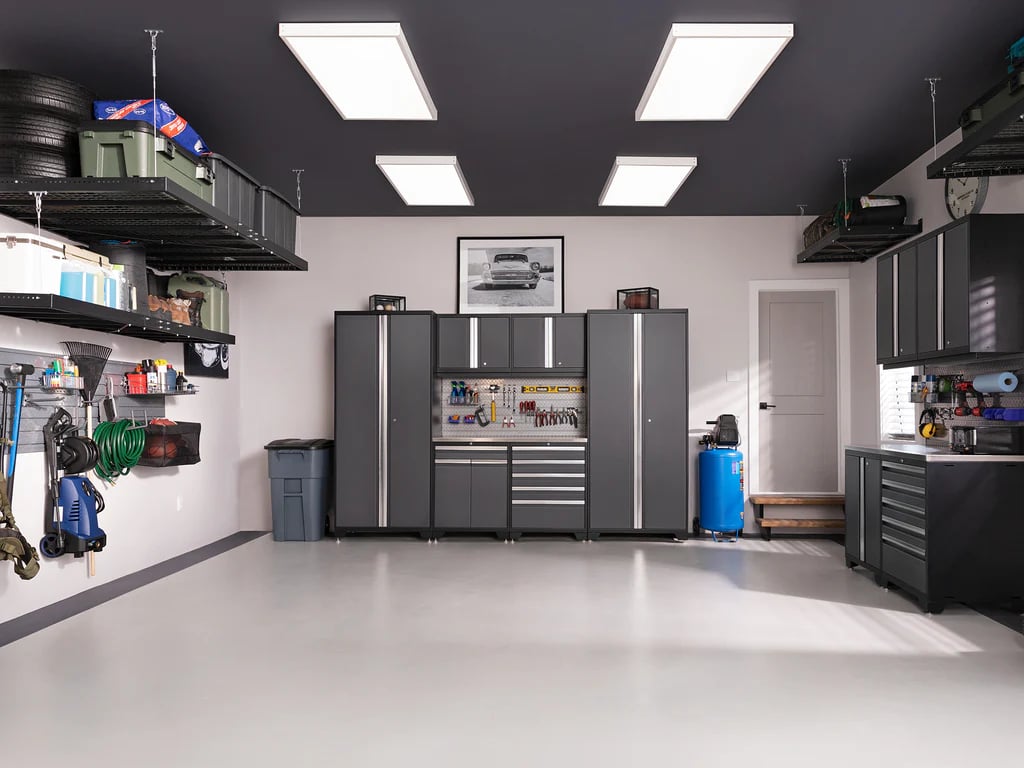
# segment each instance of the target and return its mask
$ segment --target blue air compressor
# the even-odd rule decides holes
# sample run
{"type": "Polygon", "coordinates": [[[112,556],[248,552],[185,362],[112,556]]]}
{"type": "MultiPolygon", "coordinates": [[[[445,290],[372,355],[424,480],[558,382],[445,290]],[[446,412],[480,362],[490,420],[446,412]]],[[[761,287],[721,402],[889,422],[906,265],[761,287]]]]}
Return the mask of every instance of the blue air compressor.
{"type": "Polygon", "coordinates": [[[714,428],[702,437],[700,443],[706,449],[699,454],[699,517],[694,526],[696,534],[703,530],[710,531],[714,540],[718,541],[718,534],[730,534],[734,541],[742,533],[744,522],[744,483],[743,454],[736,449],[740,442],[739,432],[735,416],[723,413],[715,422],[706,422],[714,428]]]}

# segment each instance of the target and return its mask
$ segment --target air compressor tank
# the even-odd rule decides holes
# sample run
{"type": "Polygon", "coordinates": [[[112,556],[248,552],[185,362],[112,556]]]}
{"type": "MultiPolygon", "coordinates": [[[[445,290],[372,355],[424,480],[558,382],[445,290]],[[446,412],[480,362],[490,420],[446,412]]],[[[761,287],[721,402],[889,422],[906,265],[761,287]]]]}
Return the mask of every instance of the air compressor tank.
{"type": "Polygon", "coordinates": [[[740,451],[727,447],[715,447],[701,452],[699,456],[699,518],[700,528],[711,531],[713,535],[719,533],[735,534],[743,530],[744,497],[743,486],[743,455],[740,451]]]}

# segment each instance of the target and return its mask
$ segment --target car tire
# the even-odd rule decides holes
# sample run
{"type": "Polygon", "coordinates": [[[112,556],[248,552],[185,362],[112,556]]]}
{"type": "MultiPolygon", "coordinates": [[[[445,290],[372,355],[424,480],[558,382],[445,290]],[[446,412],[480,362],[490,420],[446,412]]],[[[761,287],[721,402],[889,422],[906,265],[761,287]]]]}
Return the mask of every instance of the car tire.
{"type": "Polygon", "coordinates": [[[26,71],[5,69],[0,71],[0,108],[22,108],[27,111],[43,111],[78,121],[92,117],[94,94],[79,84],[64,78],[26,71]]]}
{"type": "Polygon", "coordinates": [[[534,284],[530,284],[529,287],[530,289],[534,290],[538,287],[538,283],[532,283],[534,284]]]}
{"type": "Polygon", "coordinates": [[[74,160],[61,152],[51,152],[39,147],[29,148],[8,147],[0,146],[0,178],[43,177],[55,177],[60,178],[78,175],[80,165],[74,160]]]}
{"type": "Polygon", "coordinates": [[[74,118],[67,118],[41,113],[21,112],[0,107],[0,146],[24,148],[40,147],[70,155],[77,155],[78,149],[77,127],[80,121],[74,118]]]}

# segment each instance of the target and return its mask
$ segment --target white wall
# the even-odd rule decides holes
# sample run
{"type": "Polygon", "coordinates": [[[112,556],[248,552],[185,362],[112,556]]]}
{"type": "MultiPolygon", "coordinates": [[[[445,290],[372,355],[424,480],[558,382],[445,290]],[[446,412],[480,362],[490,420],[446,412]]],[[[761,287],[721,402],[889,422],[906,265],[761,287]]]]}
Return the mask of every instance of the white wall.
{"type": "MultiPolygon", "coordinates": [[[[195,379],[202,391],[195,398],[168,399],[167,414],[169,418],[202,423],[201,462],[195,466],[163,469],[138,468],[112,488],[99,485],[108,505],[99,520],[108,537],[107,549],[96,556],[96,577],[88,578],[84,558],[76,559],[67,556],[55,561],[44,560],[39,575],[26,583],[14,575],[10,564],[0,562],[0,622],[4,621],[220,539],[239,530],[235,480],[238,460],[239,378],[233,370],[231,380],[195,379]]],[[[180,369],[182,361],[182,344],[162,344],[0,316],[0,346],[59,354],[62,340],[79,340],[113,347],[112,358],[126,361],[163,357],[180,369]]],[[[35,543],[42,537],[45,515],[43,453],[30,453],[18,457],[14,511],[20,528],[29,540],[35,543]]],[[[0,217],[0,231],[26,231],[25,225],[0,217]]]]}
{"type": "MultiPolygon", "coordinates": [[[[851,265],[850,275],[851,297],[851,313],[854,320],[854,334],[852,348],[853,389],[852,408],[854,416],[851,437],[853,443],[873,443],[879,438],[879,419],[878,384],[875,348],[875,317],[876,261],[872,259],[862,264],[851,265]]],[[[877,189],[877,193],[901,194],[908,198],[908,221],[923,220],[923,234],[949,223],[950,217],[945,207],[943,180],[927,180],[925,167],[933,161],[933,151],[929,150],[877,189]]],[[[991,177],[987,198],[982,210],[985,214],[1024,213],[1024,176],[991,177]]],[[[937,150],[939,157],[960,142],[960,134],[958,130],[940,142],[937,150]]]]}
{"type": "Polygon", "coordinates": [[[801,224],[796,217],[702,218],[652,217],[588,218],[315,218],[302,220],[299,251],[311,266],[307,273],[243,273],[232,277],[231,293],[245,297],[243,309],[232,318],[238,339],[233,369],[242,375],[241,471],[238,485],[242,528],[269,529],[270,515],[263,444],[274,438],[332,436],[333,311],[365,309],[370,293],[392,293],[408,296],[408,308],[455,312],[456,242],[458,236],[565,235],[565,312],[613,307],[617,288],[651,285],[659,288],[662,307],[687,307],[690,311],[690,428],[694,440],[705,430],[704,422],[726,412],[735,413],[746,430],[747,382],[726,382],[727,370],[746,371],[748,363],[748,281],[769,279],[847,277],[847,265],[796,265],[801,224]],[[275,389],[278,377],[288,385],[275,389]]]}

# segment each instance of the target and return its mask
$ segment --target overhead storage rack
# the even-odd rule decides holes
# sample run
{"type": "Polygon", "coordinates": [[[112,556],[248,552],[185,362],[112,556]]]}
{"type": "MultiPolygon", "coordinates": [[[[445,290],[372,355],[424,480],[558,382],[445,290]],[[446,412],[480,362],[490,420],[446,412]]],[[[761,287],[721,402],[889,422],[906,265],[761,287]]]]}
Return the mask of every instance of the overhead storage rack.
{"type": "Polygon", "coordinates": [[[32,225],[36,224],[35,200],[28,192],[44,191],[41,228],[78,241],[109,238],[138,240],[146,245],[147,265],[157,269],[190,271],[201,270],[231,271],[246,270],[273,270],[304,271],[309,268],[305,261],[254,231],[244,229],[226,219],[224,213],[166,178],[21,178],[0,182],[0,213],[32,225]]]}
{"type": "Polygon", "coordinates": [[[922,223],[920,219],[916,224],[881,226],[868,226],[838,227],[799,254],[797,258],[798,263],[864,262],[901,242],[922,232],[922,223]]]}

